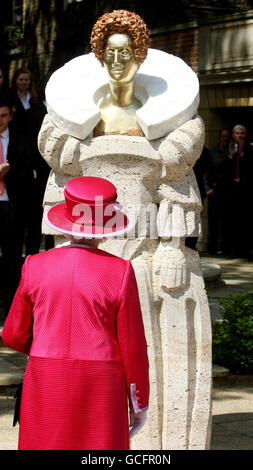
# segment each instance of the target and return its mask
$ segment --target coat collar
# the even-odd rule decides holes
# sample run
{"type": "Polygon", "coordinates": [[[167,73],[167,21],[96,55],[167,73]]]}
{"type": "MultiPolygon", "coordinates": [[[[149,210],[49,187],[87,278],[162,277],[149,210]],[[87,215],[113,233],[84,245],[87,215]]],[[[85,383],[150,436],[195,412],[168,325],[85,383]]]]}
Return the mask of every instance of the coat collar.
{"type": "Polygon", "coordinates": [[[71,244],[64,247],[70,248],[75,247],[85,248],[96,249],[98,248],[92,246],[88,244],[71,244]]]}

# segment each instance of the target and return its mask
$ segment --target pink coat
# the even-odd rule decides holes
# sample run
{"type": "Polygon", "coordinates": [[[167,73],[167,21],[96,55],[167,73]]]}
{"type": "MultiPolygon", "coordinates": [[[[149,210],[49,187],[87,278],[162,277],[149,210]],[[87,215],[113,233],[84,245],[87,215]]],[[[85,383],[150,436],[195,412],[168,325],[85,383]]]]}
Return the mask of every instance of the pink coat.
{"type": "Polygon", "coordinates": [[[2,339],[8,347],[29,355],[24,381],[20,417],[19,449],[86,450],[129,449],[128,398],[131,406],[137,411],[148,407],[149,387],[147,349],[135,275],[131,263],[97,249],[78,245],[55,249],[26,258],[23,268],[21,280],[3,329],[2,339]]]}

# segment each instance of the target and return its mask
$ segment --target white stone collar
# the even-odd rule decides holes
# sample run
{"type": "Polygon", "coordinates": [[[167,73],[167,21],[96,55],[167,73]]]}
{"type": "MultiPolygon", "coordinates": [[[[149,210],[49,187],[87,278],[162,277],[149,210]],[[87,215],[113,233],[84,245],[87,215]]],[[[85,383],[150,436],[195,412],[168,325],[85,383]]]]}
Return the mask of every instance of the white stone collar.
{"type": "MultiPolygon", "coordinates": [[[[134,93],[143,105],[136,113],[136,117],[147,139],[151,140],[163,137],[190,119],[196,114],[199,103],[199,82],[197,76],[182,59],[162,51],[154,49],[149,49],[147,58],[140,67],[135,79],[134,93]]],[[[46,86],[46,99],[49,116],[55,125],[68,134],[81,140],[85,139],[91,134],[101,118],[99,103],[109,92],[108,78],[105,70],[92,52],[75,58],[53,73],[46,86]]]]}

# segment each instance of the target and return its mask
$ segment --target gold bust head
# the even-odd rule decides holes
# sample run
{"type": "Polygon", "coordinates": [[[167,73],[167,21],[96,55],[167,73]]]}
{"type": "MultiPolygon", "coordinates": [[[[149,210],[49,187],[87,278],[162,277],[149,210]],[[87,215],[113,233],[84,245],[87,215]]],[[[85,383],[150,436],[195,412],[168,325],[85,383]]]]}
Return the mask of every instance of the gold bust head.
{"type": "Polygon", "coordinates": [[[145,60],[150,42],[148,29],[145,23],[141,17],[135,13],[124,10],[114,10],[113,12],[105,14],[97,20],[92,30],[90,42],[91,48],[98,60],[104,65],[104,55],[107,39],[111,34],[118,33],[123,33],[128,34],[131,38],[136,61],[140,65],[145,60]]]}
{"type": "Polygon", "coordinates": [[[110,88],[110,96],[105,98],[100,104],[101,114],[101,120],[96,129],[97,136],[101,133],[121,133],[138,132],[139,135],[143,135],[139,125],[136,120],[136,110],[141,107],[141,103],[135,96],[133,91],[134,77],[141,64],[146,58],[149,44],[149,37],[147,28],[145,23],[137,14],[123,10],[114,10],[112,13],[106,14],[99,18],[92,31],[91,38],[91,47],[96,57],[106,69],[109,78],[110,88]]]}

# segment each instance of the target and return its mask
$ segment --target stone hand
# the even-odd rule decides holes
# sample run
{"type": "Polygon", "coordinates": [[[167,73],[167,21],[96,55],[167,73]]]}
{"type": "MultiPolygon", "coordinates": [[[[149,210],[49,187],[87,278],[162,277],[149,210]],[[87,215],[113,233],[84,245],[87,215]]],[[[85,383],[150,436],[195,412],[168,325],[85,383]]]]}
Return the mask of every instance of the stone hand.
{"type": "Polygon", "coordinates": [[[162,292],[167,292],[181,287],[185,285],[186,281],[186,262],[184,254],[180,248],[173,247],[169,242],[165,241],[161,241],[159,246],[156,251],[153,258],[153,279],[154,297],[157,298],[161,297],[162,292]]]}

